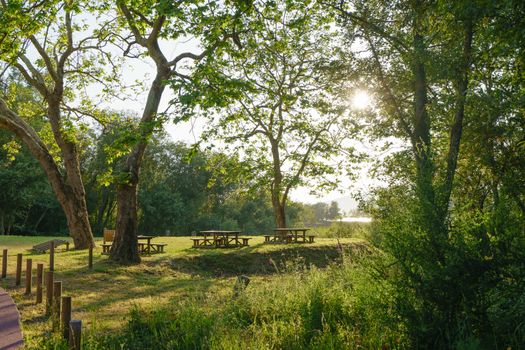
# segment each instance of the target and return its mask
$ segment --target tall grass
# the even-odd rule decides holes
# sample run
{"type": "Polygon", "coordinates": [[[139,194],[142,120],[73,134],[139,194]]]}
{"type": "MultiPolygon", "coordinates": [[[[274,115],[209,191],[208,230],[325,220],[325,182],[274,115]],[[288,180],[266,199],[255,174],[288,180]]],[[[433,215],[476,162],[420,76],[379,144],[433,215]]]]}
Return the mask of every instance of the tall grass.
{"type": "MultiPolygon", "coordinates": [[[[310,268],[300,259],[288,262],[280,268],[279,276],[272,279],[271,283],[250,284],[237,298],[232,291],[226,295],[215,295],[205,298],[183,301],[165,309],[145,310],[137,307],[131,311],[127,325],[120,333],[104,337],[88,334],[83,349],[360,349],[402,349],[410,347],[405,327],[396,316],[394,299],[389,286],[374,277],[374,257],[368,256],[346,256],[340,265],[332,265],[325,269],[310,268]]],[[[40,348],[57,349],[56,342],[49,341],[40,348]]]]}
{"type": "Polygon", "coordinates": [[[335,238],[353,238],[368,239],[370,232],[371,223],[365,222],[333,222],[327,226],[319,226],[313,229],[313,233],[318,237],[335,238]]]}

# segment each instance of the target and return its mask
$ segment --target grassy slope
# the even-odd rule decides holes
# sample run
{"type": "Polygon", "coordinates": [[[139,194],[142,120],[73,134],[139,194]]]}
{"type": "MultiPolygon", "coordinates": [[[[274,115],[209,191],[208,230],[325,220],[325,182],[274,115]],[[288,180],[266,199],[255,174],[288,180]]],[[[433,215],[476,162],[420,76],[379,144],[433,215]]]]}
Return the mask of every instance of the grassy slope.
{"type": "MultiPolygon", "coordinates": [[[[203,304],[218,298],[230,298],[235,277],[240,274],[248,274],[252,279],[251,286],[271,284],[273,279],[278,278],[275,273],[286,269],[286,261],[296,260],[321,267],[338,258],[341,245],[362,246],[362,241],[342,238],[339,245],[337,239],[319,238],[315,244],[291,245],[271,245],[263,244],[263,237],[254,237],[251,241],[250,247],[231,249],[192,249],[190,237],[161,237],[154,241],[168,243],[166,253],[143,257],[143,264],[124,267],[114,265],[107,261],[107,257],[100,254],[101,249],[97,248],[94,255],[94,268],[91,272],[87,267],[87,251],[73,251],[65,252],[60,246],[55,257],[55,280],[63,280],[63,295],[71,295],[73,299],[73,318],[82,319],[86,327],[107,330],[115,329],[127,318],[129,309],[136,305],[147,308],[151,306],[169,306],[187,298],[201,300],[203,304]]],[[[31,342],[34,337],[49,331],[50,323],[44,316],[44,305],[34,305],[34,295],[27,297],[23,295],[23,281],[21,288],[14,288],[14,278],[17,253],[24,253],[24,270],[26,258],[32,258],[35,272],[37,263],[41,262],[48,267],[48,254],[33,254],[28,249],[33,245],[50,239],[52,237],[28,237],[0,236],[0,248],[9,248],[8,278],[0,282],[1,286],[7,289],[16,300],[21,313],[26,340],[31,342]]]]}

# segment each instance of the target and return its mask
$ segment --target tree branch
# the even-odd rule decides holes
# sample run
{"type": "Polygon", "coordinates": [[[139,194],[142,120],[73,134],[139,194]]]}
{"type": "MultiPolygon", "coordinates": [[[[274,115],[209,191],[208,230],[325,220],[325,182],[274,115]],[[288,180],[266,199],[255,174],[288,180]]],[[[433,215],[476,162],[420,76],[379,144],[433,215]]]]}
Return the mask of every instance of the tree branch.
{"type": "Polygon", "coordinates": [[[46,86],[40,73],[34,68],[29,60],[23,55],[21,55],[22,62],[23,60],[29,68],[33,73],[33,69],[36,73],[36,77],[34,78],[30,75],[26,68],[19,63],[14,63],[14,67],[23,75],[27,82],[38,90],[44,98],[49,92],[46,86]]]}
{"type": "Polygon", "coordinates": [[[48,71],[48,72],[54,81],[57,81],[58,77],[55,69],[49,56],[46,52],[45,50],[40,44],[34,35],[31,35],[29,38],[31,42],[38,52],[44,61],[45,64],[48,71]]]}

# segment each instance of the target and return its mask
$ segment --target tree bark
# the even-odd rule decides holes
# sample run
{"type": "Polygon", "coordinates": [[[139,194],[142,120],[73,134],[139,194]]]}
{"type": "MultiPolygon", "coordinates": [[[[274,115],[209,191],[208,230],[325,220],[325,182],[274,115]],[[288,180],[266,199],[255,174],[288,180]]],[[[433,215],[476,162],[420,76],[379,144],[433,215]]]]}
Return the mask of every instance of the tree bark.
{"type": "Polygon", "coordinates": [[[137,206],[137,193],[138,187],[135,182],[134,184],[123,184],[118,186],[117,191],[117,210],[116,233],[115,239],[110,252],[110,256],[113,261],[123,264],[139,263],[141,260],[138,254],[137,233],[138,229],[137,206]]]}
{"type": "Polygon", "coordinates": [[[271,145],[273,165],[273,178],[271,188],[271,197],[275,220],[277,228],[286,228],[286,220],[285,211],[286,199],[283,195],[282,190],[282,180],[283,178],[281,170],[281,164],[279,151],[278,140],[276,140],[272,137],[268,137],[271,145]]]}
{"type": "Polygon", "coordinates": [[[116,236],[110,252],[110,259],[122,264],[135,263],[140,262],[137,247],[138,243],[137,238],[138,233],[137,200],[138,185],[140,169],[144,153],[147,145],[147,141],[153,132],[153,125],[165,86],[165,82],[170,74],[170,69],[168,66],[160,65],[157,70],[157,75],[151,86],[140,123],[139,131],[141,134],[140,140],[128,156],[126,161],[125,168],[121,171],[127,175],[126,183],[118,184],[116,189],[117,195],[117,213],[116,236]]]}
{"type": "Polygon", "coordinates": [[[286,228],[285,203],[284,205],[276,193],[272,192],[272,205],[277,228],[286,228]]]}
{"type": "Polygon", "coordinates": [[[107,187],[103,187],[101,191],[102,192],[102,196],[101,201],[98,206],[96,222],[95,230],[99,233],[102,233],[104,228],[104,214],[106,210],[108,204],[109,190],[107,187]]]}
{"type": "Polygon", "coordinates": [[[427,88],[425,64],[423,60],[425,53],[423,37],[417,32],[414,36],[414,61],[413,65],[414,87],[414,120],[413,141],[412,145],[416,167],[416,191],[420,202],[421,210],[420,224],[427,229],[428,232],[434,232],[439,221],[436,217],[435,193],[433,184],[434,170],[434,165],[431,154],[430,120],[426,106],[427,102],[427,88]]]}
{"type": "Polygon", "coordinates": [[[447,158],[447,170],[445,179],[442,190],[442,196],[440,206],[440,210],[447,214],[453,186],[454,175],[455,175],[460,147],[464,114],[470,67],[472,59],[473,20],[466,20],[464,27],[464,33],[462,59],[461,65],[459,68],[456,85],[456,109],[454,121],[450,131],[450,140],[447,158]]]}
{"type": "MultiPolygon", "coordinates": [[[[48,98],[48,115],[55,139],[59,145],[63,159],[64,166],[66,171],[64,179],[67,197],[66,201],[68,214],[66,214],[68,223],[69,230],[72,234],[76,249],[86,249],[95,244],[94,243],[85,196],[85,191],[81,173],[78,152],[76,143],[65,138],[59,121],[61,120],[60,101],[62,97],[56,99],[48,98]]],[[[63,92],[59,91],[56,95],[61,96],[63,92]]]]}
{"type": "Polygon", "coordinates": [[[85,249],[94,244],[85,199],[85,194],[81,177],[77,153],[67,153],[64,155],[65,161],[66,177],[63,177],[58,167],[46,146],[29,124],[28,124],[9,108],[1,98],[0,100],[0,127],[4,128],[14,133],[28,148],[38,161],[44,170],[67,219],[68,228],[76,249],[85,249]]]}

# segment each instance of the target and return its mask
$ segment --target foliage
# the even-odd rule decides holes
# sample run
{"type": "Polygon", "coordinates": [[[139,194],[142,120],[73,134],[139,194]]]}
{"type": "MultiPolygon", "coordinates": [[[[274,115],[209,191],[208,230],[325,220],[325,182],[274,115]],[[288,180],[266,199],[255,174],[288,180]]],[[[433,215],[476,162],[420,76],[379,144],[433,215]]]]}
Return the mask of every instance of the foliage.
{"type": "MultiPolygon", "coordinates": [[[[427,348],[475,347],[500,348],[521,345],[523,341],[520,322],[513,318],[507,325],[515,334],[511,336],[500,328],[500,301],[494,298],[502,288],[509,287],[508,300],[521,300],[524,294],[511,287],[524,277],[520,266],[524,230],[515,225],[523,219],[521,180],[506,180],[506,174],[512,174],[513,179],[522,178],[522,157],[516,152],[518,143],[523,136],[523,112],[514,102],[522,99],[522,81],[508,65],[521,69],[517,43],[502,39],[500,29],[524,9],[511,1],[495,3],[481,1],[437,2],[433,3],[402,1],[396,6],[384,1],[353,1],[336,6],[348,31],[348,40],[360,40],[368,53],[357,60],[377,99],[377,110],[370,114],[369,135],[373,137],[396,137],[407,141],[405,149],[394,151],[384,160],[377,163],[387,187],[375,190],[369,208],[375,218],[372,240],[391,256],[400,273],[386,279],[394,285],[400,301],[409,293],[414,296],[411,304],[405,304],[399,314],[405,320],[410,336],[416,347],[427,348]],[[511,271],[513,276],[506,279],[504,271],[511,271]]],[[[513,311],[521,315],[520,307],[513,311]]]]}
{"type": "Polygon", "coordinates": [[[330,221],[338,219],[342,216],[337,202],[333,201],[330,204],[322,202],[314,203],[316,204],[303,204],[297,203],[296,206],[299,206],[299,212],[298,216],[294,221],[301,221],[303,226],[310,226],[314,225],[325,224],[330,221]]]}
{"type": "Polygon", "coordinates": [[[359,238],[368,241],[371,239],[370,235],[371,227],[372,223],[362,222],[333,222],[328,226],[320,226],[315,228],[315,235],[319,237],[338,238],[359,238]]]}
{"type": "Polygon", "coordinates": [[[290,190],[302,185],[325,190],[335,186],[334,177],[340,168],[332,165],[341,160],[331,159],[341,152],[347,151],[344,142],[350,132],[348,116],[338,103],[334,103],[342,85],[337,75],[333,74],[340,51],[336,45],[337,41],[336,31],[330,25],[330,18],[315,1],[254,2],[254,14],[243,20],[243,30],[238,40],[229,44],[220,55],[198,66],[193,78],[174,85],[187,93],[180,106],[189,113],[203,112],[212,122],[206,133],[206,140],[221,138],[230,153],[238,154],[251,165],[254,187],[265,189],[270,194],[278,226],[285,225],[285,210],[290,190]]]}
{"type": "Polygon", "coordinates": [[[44,174],[36,160],[32,157],[24,146],[19,146],[13,138],[4,131],[0,130],[0,143],[4,145],[17,145],[15,154],[6,147],[0,151],[0,203],[0,234],[35,234],[39,232],[60,232],[58,228],[65,225],[64,218],[59,214],[57,219],[50,219],[61,211],[44,174]]]}
{"type": "MultiPolygon", "coordinates": [[[[175,235],[188,235],[196,231],[220,227],[226,229],[240,229],[247,233],[256,233],[269,232],[275,227],[268,201],[265,195],[248,190],[243,169],[244,165],[234,158],[217,153],[169,141],[164,133],[157,133],[152,138],[144,156],[142,175],[145,179],[139,188],[139,232],[175,235]]],[[[95,141],[96,146],[93,153],[83,161],[89,209],[97,233],[101,234],[103,227],[113,227],[115,218],[115,191],[113,181],[106,181],[115,176],[113,170],[123,158],[115,158],[115,151],[124,139],[120,133],[121,127],[108,127],[95,141]]],[[[123,129],[131,129],[127,122],[123,129]]]]}

